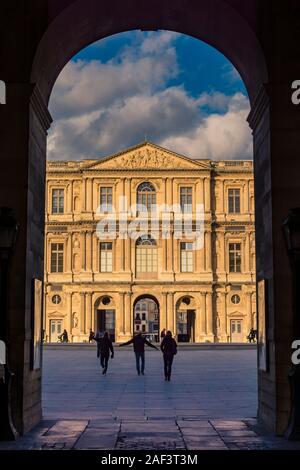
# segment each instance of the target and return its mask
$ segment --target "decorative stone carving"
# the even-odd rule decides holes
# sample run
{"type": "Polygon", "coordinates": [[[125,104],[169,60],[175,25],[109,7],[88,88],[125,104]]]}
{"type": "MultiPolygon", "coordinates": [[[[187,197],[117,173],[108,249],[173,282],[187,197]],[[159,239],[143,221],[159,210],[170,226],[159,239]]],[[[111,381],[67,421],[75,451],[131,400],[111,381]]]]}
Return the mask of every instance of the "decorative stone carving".
{"type": "Polygon", "coordinates": [[[74,313],[73,314],[73,322],[72,324],[74,329],[78,328],[78,316],[76,312],[74,313]]]}
{"type": "Polygon", "coordinates": [[[126,153],[126,154],[113,157],[98,163],[98,164],[92,167],[95,169],[118,169],[122,168],[127,169],[154,169],[158,168],[163,169],[172,169],[176,168],[187,169],[194,169],[202,166],[195,162],[195,163],[191,160],[185,158],[170,154],[153,146],[146,145],[141,148],[131,152],[126,153]]]}

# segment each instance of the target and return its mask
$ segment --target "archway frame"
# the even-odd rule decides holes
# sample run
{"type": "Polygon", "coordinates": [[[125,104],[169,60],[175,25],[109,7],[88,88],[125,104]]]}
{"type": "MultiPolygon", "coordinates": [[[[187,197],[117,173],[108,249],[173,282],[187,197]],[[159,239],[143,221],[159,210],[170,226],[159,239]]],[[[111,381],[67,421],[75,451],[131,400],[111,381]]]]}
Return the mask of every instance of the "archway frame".
{"type": "Polygon", "coordinates": [[[29,287],[32,277],[43,279],[43,237],[37,240],[35,234],[42,234],[44,226],[43,199],[46,149],[46,136],[51,120],[47,107],[53,85],[61,69],[75,53],[92,42],[116,33],[135,29],[150,30],[164,29],[188,34],[212,45],[226,56],[240,73],[248,90],[251,106],[249,122],[254,134],[254,154],[256,183],[256,253],[258,280],[267,279],[271,358],[269,371],[259,371],[259,416],[272,431],[282,433],[286,426],[290,403],[287,397],[287,374],[290,358],[286,345],[291,338],[290,323],[281,336],[277,333],[290,321],[292,314],[292,300],[286,301],[280,293],[282,282],[290,299],[290,273],[284,250],[284,242],[279,235],[282,221],[289,208],[300,204],[297,172],[280,172],[280,157],[285,154],[285,167],[296,165],[294,154],[300,143],[300,120],[296,108],[291,106],[290,93],[290,81],[300,70],[293,35],[297,33],[293,24],[287,27],[283,19],[282,24],[286,36],[282,35],[281,22],[277,21],[281,10],[249,0],[246,10],[239,2],[224,0],[185,0],[152,0],[113,0],[102,2],[95,0],[62,0],[58,2],[43,0],[36,9],[32,8],[27,12],[34,20],[21,29],[19,22],[8,24],[6,30],[10,37],[15,36],[18,54],[12,54],[13,45],[8,41],[0,52],[5,69],[2,78],[7,84],[7,106],[0,108],[0,117],[3,131],[0,145],[3,156],[3,180],[10,182],[9,188],[4,185],[0,192],[3,204],[13,207],[23,228],[21,232],[12,271],[13,291],[23,293],[16,298],[10,293],[11,336],[12,364],[20,379],[13,393],[15,422],[22,433],[34,426],[41,419],[40,382],[41,371],[30,371],[26,358],[30,348],[30,300],[29,287]],[[19,169],[11,184],[10,167],[19,169]],[[16,319],[23,319],[23,324],[18,323],[18,335],[14,335],[16,319]],[[22,45],[23,35],[27,33],[32,36],[22,45]],[[278,32],[282,36],[283,42],[274,41],[278,32]],[[16,198],[20,186],[24,197],[16,198]],[[40,197],[37,204],[33,204],[37,193],[40,197]],[[35,401],[30,395],[35,389],[35,401]],[[14,60],[21,54],[22,60],[14,60]],[[274,19],[273,28],[268,28],[274,19]],[[276,42],[275,53],[271,52],[276,42]]]}

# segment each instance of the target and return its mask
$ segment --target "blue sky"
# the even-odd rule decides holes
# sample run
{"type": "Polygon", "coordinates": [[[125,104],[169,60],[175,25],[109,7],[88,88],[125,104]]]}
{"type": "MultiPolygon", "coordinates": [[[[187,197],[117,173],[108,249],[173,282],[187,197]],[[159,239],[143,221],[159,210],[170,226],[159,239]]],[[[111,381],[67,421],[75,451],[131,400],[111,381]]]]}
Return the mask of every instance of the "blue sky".
{"type": "Polygon", "coordinates": [[[61,73],[53,90],[49,108],[55,121],[49,135],[48,154],[49,159],[71,159],[94,158],[106,156],[142,141],[146,135],[148,140],[194,158],[232,159],[241,158],[252,158],[251,134],[246,121],[249,105],[246,89],[238,73],[227,59],[212,47],[192,37],[165,31],[157,32],[145,32],[133,31],[112,36],[96,43],[79,52],[61,73]]]}

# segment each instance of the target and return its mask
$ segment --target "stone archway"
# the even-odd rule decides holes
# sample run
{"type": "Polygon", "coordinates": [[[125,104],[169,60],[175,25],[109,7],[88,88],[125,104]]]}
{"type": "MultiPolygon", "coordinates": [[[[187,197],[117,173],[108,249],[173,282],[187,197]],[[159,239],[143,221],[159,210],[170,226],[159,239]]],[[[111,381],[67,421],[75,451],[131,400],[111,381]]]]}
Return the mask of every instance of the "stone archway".
{"type": "Polygon", "coordinates": [[[199,321],[199,309],[195,299],[192,295],[183,295],[177,300],[176,305],[176,336],[178,342],[189,342],[194,343],[199,333],[200,328],[199,321]]]}
{"type": "Polygon", "coordinates": [[[2,7],[10,13],[1,33],[4,39],[0,53],[1,78],[6,84],[6,105],[0,107],[1,136],[0,147],[3,183],[0,187],[0,204],[13,208],[21,228],[11,273],[11,289],[9,293],[10,337],[10,363],[18,378],[13,389],[13,413],[16,425],[21,433],[33,427],[41,418],[40,379],[41,371],[32,371],[29,366],[31,310],[30,283],[32,278],[43,279],[44,182],[46,149],[46,134],[51,121],[47,106],[52,87],[59,73],[71,57],[82,48],[98,39],[120,32],[135,29],[166,29],[191,35],[205,41],[224,53],[240,73],[246,85],[252,106],[249,122],[254,134],[257,270],[258,280],[265,279],[267,286],[270,363],[268,369],[259,371],[259,417],[274,432],[283,433],[286,427],[290,404],[287,375],[289,366],[292,318],[291,283],[290,272],[281,234],[281,224],[290,207],[300,206],[299,178],[300,163],[296,158],[300,143],[300,119],[297,107],[292,105],[290,97],[291,81],[300,76],[297,48],[299,37],[297,18],[291,3],[249,0],[247,6],[234,0],[152,0],[113,0],[100,2],[96,0],[62,0],[58,2],[41,0],[38,6],[16,5],[7,0],[2,7]],[[20,20],[22,13],[26,14],[26,26],[20,20]]]}
{"type": "Polygon", "coordinates": [[[145,294],[137,297],[134,302],[133,307],[133,334],[142,333],[152,341],[159,342],[160,328],[160,312],[159,303],[157,299],[153,295],[149,294],[145,294]]]}
{"type": "Polygon", "coordinates": [[[109,334],[111,339],[114,343],[116,336],[116,307],[114,299],[109,295],[100,295],[94,303],[94,332],[103,334],[106,330],[109,334]]]}

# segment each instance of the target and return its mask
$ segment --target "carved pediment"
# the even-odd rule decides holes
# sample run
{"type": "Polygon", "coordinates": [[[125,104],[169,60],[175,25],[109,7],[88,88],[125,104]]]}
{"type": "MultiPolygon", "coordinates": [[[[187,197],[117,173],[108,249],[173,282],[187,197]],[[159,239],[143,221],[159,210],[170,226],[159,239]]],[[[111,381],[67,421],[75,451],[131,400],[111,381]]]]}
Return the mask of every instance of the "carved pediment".
{"type": "Polygon", "coordinates": [[[204,162],[195,161],[186,157],[178,155],[167,150],[152,144],[146,143],[143,145],[102,160],[89,166],[88,169],[95,170],[100,169],[98,170],[112,169],[116,170],[121,169],[132,169],[130,170],[139,169],[187,169],[185,170],[194,169],[209,168],[207,164],[204,162]]]}

